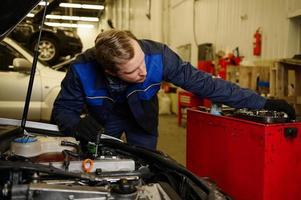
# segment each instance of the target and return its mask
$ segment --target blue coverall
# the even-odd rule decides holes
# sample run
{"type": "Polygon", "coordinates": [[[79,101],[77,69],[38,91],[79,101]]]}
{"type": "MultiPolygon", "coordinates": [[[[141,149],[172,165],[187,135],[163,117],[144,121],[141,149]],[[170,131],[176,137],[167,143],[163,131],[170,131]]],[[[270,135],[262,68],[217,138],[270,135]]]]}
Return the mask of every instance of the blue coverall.
{"type": "Polygon", "coordinates": [[[131,84],[123,82],[106,74],[101,65],[96,62],[95,55],[95,49],[91,48],[82,54],[71,64],[70,68],[61,84],[61,90],[54,104],[53,113],[54,120],[65,134],[71,135],[80,119],[80,114],[85,104],[90,115],[105,127],[106,134],[117,137],[120,137],[123,131],[127,134],[127,142],[136,145],[152,149],[156,148],[158,132],[158,102],[156,94],[160,88],[160,84],[164,81],[171,83],[193,93],[201,98],[208,98],[215,102],[219,102],[237,108],[243,108],[260,109],[264,107],[266,99],[247,89],[243,89],[232,83],[219,79],[215,79],[211,75],[197,69],[187,62],[183,62],[175,52],[165,45],[160,43],[148,40],[137,40],[145,55],[145,61],[147,72],[147,77],[143,83],[131,84]],[[122,90],[113,90],[120,83],[122,90]]]}

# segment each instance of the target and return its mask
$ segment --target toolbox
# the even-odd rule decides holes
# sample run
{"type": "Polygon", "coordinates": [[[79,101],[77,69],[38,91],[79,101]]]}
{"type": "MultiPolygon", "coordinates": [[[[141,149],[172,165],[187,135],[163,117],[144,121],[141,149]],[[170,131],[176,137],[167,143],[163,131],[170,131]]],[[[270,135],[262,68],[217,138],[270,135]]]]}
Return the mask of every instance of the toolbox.
{"type": "Polygon", "coordinates": [[[262,123],[230,116],[218,116],[196,110],[188,110],[187,123],[187,168],[196,174],[201,177],[207,177],[219,187],[234,199],[241,200],[301,200],[301,140],[300,136],[301,126],[301,122],[266,123],[262,123]]]}

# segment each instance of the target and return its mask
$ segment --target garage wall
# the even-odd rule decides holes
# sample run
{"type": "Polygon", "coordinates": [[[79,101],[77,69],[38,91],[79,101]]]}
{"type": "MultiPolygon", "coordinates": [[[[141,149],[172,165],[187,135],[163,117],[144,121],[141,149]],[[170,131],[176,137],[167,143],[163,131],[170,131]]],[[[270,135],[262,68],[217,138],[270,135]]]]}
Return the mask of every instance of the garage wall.
{"type": "Polygon", "coordinates": [[[115,28],[125,30],[129,30],[135,34],[139,38],[154,39],[152,40],[163,41],[163,29],[164,13],[165,12],[163,6],[168,1],[156,0],[106,0],[106,6],[105,15],[101,23],[105,31],[108,27],[105,25],[108,19],[112,20],[115,28]]]}
{"type": "Polygon", "coordinates": [[[299,0],[289,0],[288,3],[289,18],[290,17],[301,17],[301,1],[299,0]]]}
{"type": "MultiPolygon", "coordinates": [[[[216,50],[230,51],[238,46],[242,55],[244,55],[247,60],[268,59],[283,57],[290,57],[300,51],[300,26],[297,20],[293,20],[288,18],[293,8],[297,8],[301,6],[301,1],[291,0],[226,0],[186,0],[182,1],[176,0],[171,0],[171,21],[185,26],[174,25],[172,33],[180,32],[182,36],[176,40],[171,40],[173,45],[184,44],[189,40],[193,42],[195,40],[198,44],[210,42],[214,44],[216,50]],[[262,50],[262,56],[256,57],[252,56],[253,40],[253,34],[259,26],[262,30],[263,37],[262,50]],[[183,39],[183,28],[187,29],[187,32],[193,32],[195,29],[195,39],[188,33],[185,35],[190,38],[183,39]],[[192,11],[196,12],[194,15],[192,11]],[[187,14],[187,12],[192,14],[187,14]]],[[[196,59],[195,56],[191,59],[196,59]]]]}
{"type": "Polygon", "coordinates": [[[193,28],[193,8],[194,2],[191,0],[171,0],[168,7],[170,12],[169,16],[170,24],[169,44],[175,51],[182,46],[189,46],[191,47],[190,54],[190,62],[195,65],[196,65],[197,61],[197,45],[195,41],[194,33],[193,28]]]}
{"type": "MultiPolygon", "coordinates": [[[[83,51],[94,46],[94,41],[99,32],[99,28],[97,23],[91,23],[91,22],[88,24],[93,24],[95,28],[91,29],[83,28],[79,28],[78,27],[77,32],[82,41],[83,45],[83,51]]],[[[84,24],[83,22],[82,24],[84,24]]]]}
{"type": "Polygon", "coordinates": [[[229,52],[238,46],[240,51],[241,55],[245,56],[245,60],[271,59],[275,58],[290,57],[300,52],[301,40],[300,16],[301,16],[301,0],[196,0],[116,0],[114,1],[110,0],[111,4],[105,7],[108,9],[106,19],[111,18],[118,29],[129,29],[139,38],[147,38],[167,43],[175,50],[182,46],[190,46],[191,58],[192,65],[197,63],[197,44],[206,43],[213,43],[216,51],[221,50],[229,52]],[[262,54],[259,58],[252,55],[253,47],[253,36],[255,32],[260,27],[263,35],[262,54]],[[150,13],[150,17],[146,16],[150,13]]]}

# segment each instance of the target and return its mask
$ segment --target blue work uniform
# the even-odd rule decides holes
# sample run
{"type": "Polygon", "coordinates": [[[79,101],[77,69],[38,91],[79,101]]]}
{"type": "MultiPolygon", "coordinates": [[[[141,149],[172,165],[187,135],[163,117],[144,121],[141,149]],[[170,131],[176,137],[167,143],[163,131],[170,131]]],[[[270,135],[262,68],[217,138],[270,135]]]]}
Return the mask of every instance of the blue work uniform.
{"type": "Polygon", "coordinates": [[[258,95],[254,92],[250,90],[241,88],[234,84],[220,79],[215,79],[209,74],[202,71],[198,70],[189,63],[181,60],[178,55],[165,45],[160,43],[148,40],[137,40],[144,53],[147,75],[144,82],[135,84],[125,83],[120,79],[112,77],[105,73],[103,67],[95,60],[95,49],[91,48],[82,54],[71,64],[70,68],[61,84],[61,90],[54,104],[53,113],[54,120],[65,134],[71,135],[80,119],[80,115],[85,105],[89,114],[105,127],[106,134],[119,138],[124,131],[127,135],[127,141],[128,143],[152,149],[156,148],[158,132],[158,104],[157,93],[163,80],[171,83],[193,93],[201,98],[208,98],[215,102],[219,102],[237,108],[243,108],[260,109],[264,107],[266,99],[258,95]]]}

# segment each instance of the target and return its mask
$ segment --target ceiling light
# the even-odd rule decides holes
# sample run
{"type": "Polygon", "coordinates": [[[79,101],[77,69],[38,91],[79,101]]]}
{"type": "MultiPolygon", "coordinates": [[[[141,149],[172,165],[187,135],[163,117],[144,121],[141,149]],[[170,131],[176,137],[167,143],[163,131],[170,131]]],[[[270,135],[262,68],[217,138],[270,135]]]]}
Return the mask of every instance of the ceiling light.
{"type": "MultiPolygon", "coordinates": [[[[46,5],[45,1],[41,1],[41,3],[40,1],[38,5],[45,6],[46,5]]],[[[47,5],[49,5],[49,2],[47,2],[47,5]]]]}
{"type": "MultiPolygon", "coordinates": [[[[95,17],[87,17],[73,16],[57,15],[46,15],[46,18],[49,19],[56,19],[67,20],[84,21],[98,22],[99,20],[99,18],[95,17]]],[[[28,15],[27,13],[27,17],[34,17],[34,14],[33,13],[29,13],[28,15]]]]}
{"type": "Polygon", "coordinates": [[[68,3],[67,3],[60,3],[59,6],[62,7],[75,8],[79,8],[90,9],[103,10],[104,8],[104,6],[103,5],[99,5],[85,4],[68,3]]]}
{"type": "Polygon", "coordinates": [[[34,14],[33,13],[29,13],[28,15],[27,13],[27,17],[34,17],[34,14]]]}
{"type": "Polygon", "coordinates": [[[98,22],[99,20],[99,18],[95,17],[86,17],[74,16],[58,15],[47,15],[46,18],[49,19],[56,19],[69,20],[84,21],[89,21],[98,22]]]}
{"type": "Polygon", "coordinates": [[[76,28],[86,28],[90,29],[94,28],[94,25],[90,24],[83,24],[67,23],[61,23],[49,22],[45,22],[45,24],[49,26],[60,27],[76,28]]]}

